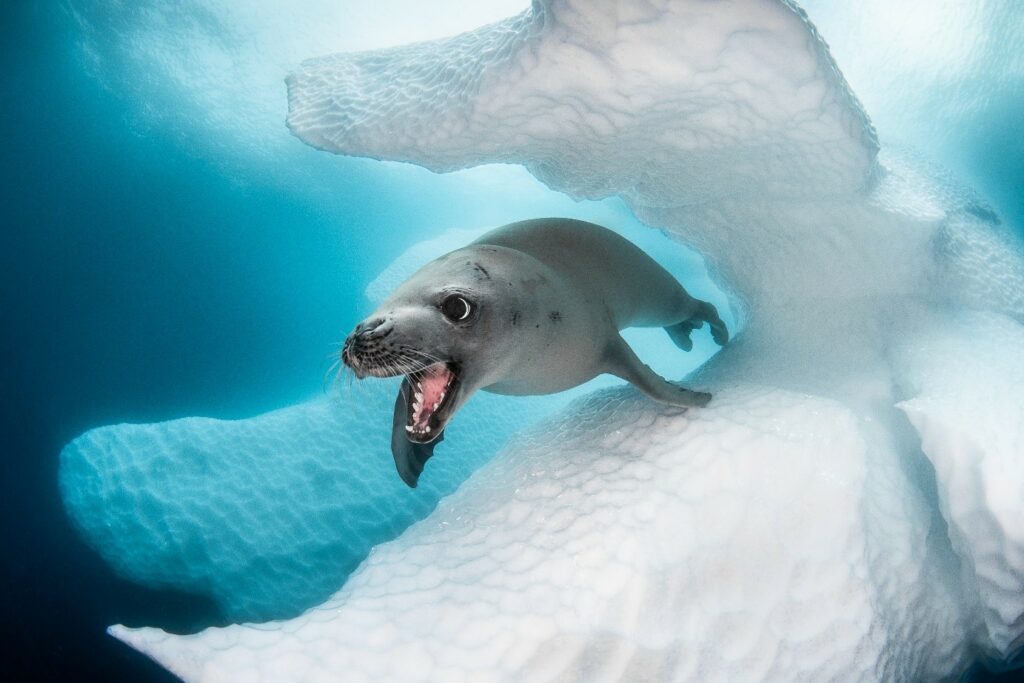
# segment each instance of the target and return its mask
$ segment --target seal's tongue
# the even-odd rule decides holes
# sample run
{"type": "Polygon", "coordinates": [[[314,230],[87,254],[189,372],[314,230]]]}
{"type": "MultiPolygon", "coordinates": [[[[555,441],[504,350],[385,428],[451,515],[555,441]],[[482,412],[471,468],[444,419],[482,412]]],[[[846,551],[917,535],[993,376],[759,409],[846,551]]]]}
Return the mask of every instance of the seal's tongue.
{"type": "Polygon", "coordinates": [[[439,419],[434,419],[448,396],[454,375],[444,363],[434,365],[410,376],[410,386],[413,394],[411,398],[411,408],[406,430],[409,434],[419,437],[429,437],[435,429],[443,428],[439,419]]]}

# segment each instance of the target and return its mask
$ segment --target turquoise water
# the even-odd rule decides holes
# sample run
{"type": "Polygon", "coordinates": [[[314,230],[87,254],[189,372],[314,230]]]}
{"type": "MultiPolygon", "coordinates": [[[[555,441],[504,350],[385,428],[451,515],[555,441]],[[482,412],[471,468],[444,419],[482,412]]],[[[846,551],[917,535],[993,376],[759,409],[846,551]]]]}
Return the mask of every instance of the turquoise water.
{"type": "MultiPolygon", "coordinates": [[[[541,215],[581,216],[636,234],[640,227],[618,200],[578,204],[545,188],[520,169],[497,166],[439,177],[413,166],[337,157],[313,151],[292,137],[283,125],[284,91],[246,99],[242,95],[294,64],[288,51],[273,54],[274,64],[259,63],[251,44],[273,44],[249,22],[250,37],[188,3],[158,23],[142,11],[100,3],[6,3],[0,12],[3,33],[3,248],[0,252],[0,315],[3,321],[4,455],[2,462],[3,582],[12,594],[4,603],[4,641],[10,654],[0,666],[42,677],[171,680],[167,673],[102,634],[109,623],[154,624],[181,631],[226,621],[224,611],[206,597],[143,589],[116,577],[79,538],[64,515],[57,487],[57,455],[64,444],[89,428],[120,422],[152,422],[192,415],[239,419],[319,396],[326,359],[349,328],[369,309],[362,289],[410,244],[452,228],[472,228],[541,215]],[[217,69],[233,53],[238,73],[259,72],[251,83],[233,77],[228,96],[216,96],[217,69]],[[194,44],[173,45],[180,35],[219,36],[225,38],[207,55],[194,44]],[[178,31],[196,25],[198,34],[178,31]]],[[[990,200],[1014,231],[1024,224],[1024,81],[1019,34],[1007,30],[1006,6],[991,2],[990,42],[970,90],[931,83],[928,97],[909,104],[885,87],[873,87],[868,66],[858,67],[858,35],[833,43],[834,52],[886,141],[907,145],[964,178],[990,200]],[[934,101],[954,102],[964,102],[927,116],[934,101]]],[[[823,34],[839,36],[842,16],[808,5],[823,34]]]]}

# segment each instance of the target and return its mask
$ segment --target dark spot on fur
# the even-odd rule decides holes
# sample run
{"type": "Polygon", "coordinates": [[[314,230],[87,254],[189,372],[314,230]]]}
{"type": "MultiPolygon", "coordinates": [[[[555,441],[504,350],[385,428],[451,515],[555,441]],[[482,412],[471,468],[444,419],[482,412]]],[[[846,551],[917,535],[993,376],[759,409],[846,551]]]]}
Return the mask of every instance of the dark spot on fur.
{"type": "Polygon", "coordinates": [[[483,266],[478,263],[473,263],[474,268],[483,275],[485,279],[490,280],[490,276],[487,270],[483,266]]]}
{"type": "Polygon", "coordinates": [[[511,323],[514,326],[518,324],[519,317],[521,313],[517,311],[512,314],[511,323]]]}
{"type": "Polygon", "coordinates": [[[556,323],[561,321],[562,317],[559,311],[551,311],[548,316],[551,321],[556,323]]]}
{"type": "Polygon", "coordinates": [[[536,324],[535,327],[535,328],[539,328],[540,326],[540,324],[536,324]]]}

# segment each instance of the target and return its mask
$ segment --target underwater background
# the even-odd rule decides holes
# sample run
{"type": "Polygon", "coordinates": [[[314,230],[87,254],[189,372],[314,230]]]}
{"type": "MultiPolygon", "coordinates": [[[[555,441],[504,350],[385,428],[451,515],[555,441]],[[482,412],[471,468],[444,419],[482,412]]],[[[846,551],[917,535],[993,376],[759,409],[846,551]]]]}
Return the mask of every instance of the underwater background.
{"type": "MultiPolygon", "coordinates": [[[[232,11],[225,5],[95,2],[7,2],[0,6],[4,102],[0,115],[4,144],[0,308],[4,402],[0,514],[4,601],[1,673],[40,680],[177,680],[165,671],[104,633],[110,623],[158,625],[178,633],[225,621],[220,609],[203,597],[149,590],[118,578],[80,538],[67,518],[56,483],[61,447],[90,428],[122,422],[154,422],[192,415],[239,419],[322,395],[325,360],[350,327],[369,311],[362,290],[411,244],[451,229],[477,228],[540,215],[576,216],[635,232],[639,225],[619,200],[578,203],[548,189],[517,167],[488,167],[438,176],[415,166],[335,156],[315,151],[291,136],[284,124],[284,75],[305,57],[450,34],[515,13],[523,3],[422,3],[389,25],[360,3],[312,3],[286,11],[258,3],[232,11]]],[[[980,3],[962,19],[985,29],[984,55],[958,55],[930,42],[926,13],[869,14],[876,5],[865,5],[858,23],[820,3],[806,5],[886,143],[906,148],[949,170],[984,196],[1015,232],[1024,226],[1024,77],[1021,22],[985,22],[984,9],[1004,18],[1007,5],[980,3]],[[915,102],[867,81],[884,77],[861,51],[884,63],[887,40],[915,46],[920,72],[950,74],[949,60],[970,61],[972,73],[928,80],[915,102]],[[830,39],[842,30],[852,34],[846,42],[830,39]]]]}

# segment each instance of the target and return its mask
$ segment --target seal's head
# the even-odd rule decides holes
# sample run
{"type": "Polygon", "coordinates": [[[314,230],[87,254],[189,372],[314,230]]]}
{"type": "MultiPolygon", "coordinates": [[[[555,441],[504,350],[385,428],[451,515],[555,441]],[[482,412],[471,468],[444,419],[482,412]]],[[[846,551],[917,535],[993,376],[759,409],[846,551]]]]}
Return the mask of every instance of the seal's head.
{"type": "MultiPolygon", "coordinates": [[[[341,360],[360,378],[404,376],[398,403],[405,407],[404,435],[409,442],[426,445],[438,438],[454,414],[475,390],[492,382],[501,371],[500,359],[507,350],[500,322],[510,315],[508,295],[501,288],[511,286],[511,279],[502,277],[507,269],[508,257],[500,247],[471,247],[453,252],[430,263],[404,283],[369,317],[357,325],[344,344],[341,360]]],[[[396,405],[396,422],[400,416],[396,405]]]]}

